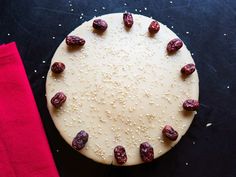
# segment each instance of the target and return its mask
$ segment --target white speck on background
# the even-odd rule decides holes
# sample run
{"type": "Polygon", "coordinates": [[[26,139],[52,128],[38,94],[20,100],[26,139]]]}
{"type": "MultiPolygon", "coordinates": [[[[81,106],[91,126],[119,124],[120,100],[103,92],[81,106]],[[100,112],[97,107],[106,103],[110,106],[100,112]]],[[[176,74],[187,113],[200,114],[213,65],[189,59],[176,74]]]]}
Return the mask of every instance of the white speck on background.
{"type": "Polygon", "coordinates": [[[194,54],[195,53],[191,53],[192,57],[194,54]]]}
{"type": "Polygon", "coordinates": [[[175,26],[171,26],[172,30],[174,27],[175,26]]]}
{"type": "Polygon", "coordinates": [[[60,27],[63,25],[59,24],[57,25],[60,27]]]}
{"type": "Polygon", "coordinates": [[[208,127],[212,126],[212,123],[208,123],[207,122],[206,127],[208,127]]]}
{"type": "Polygon", "coordinates": [[[169,1],[170,4],[174,3],[172,2],[174,1],[169,1]]]}
{"type": "Polygon", "coordinates": [[[145,12],[147,9],[147,7],[144,7],[145,12]]]}
{"type": "Polygon", "coordinates": [[[186,30],[186,34],[189,34],[188,30],[187,32],[186,30]]]}
{"type": "Polygon", "coordinates": [[[139,12],[142,12],[140,9],[139,12]]]}
{"type": "Polygon", "coordinates": [[[107,8],[103,7],[101,8],[104,10],[107,8]]]}
{"type": "Polygon", "coordinates": [[[231,87],[228,85],[227,88],[228,89],[231,87]]]}
{"type": "Polygon", "coordinates": [[[72,4],[69,4],[70,7],[72,7],[72,4]]]}
{"type": "Polygon", "coordinates": [[[53,36],[52,39],[55,39],[55,36],[53,36]]]}
{"type": "Polygon", "coordinates": [[[37,70],[35,68],[34,72],[37,73],[37,70]]]}
{"type": "Polygon", "coordinates": [[[124,3],[124,6],[128,5],[126,4],[128,3],[124,3]]]}
{"type": "Polygon", "coordinates": [[[74,9],[71,9],[71,11],[74,11],[74,9]]]}
{"type": "Polygon", "coordinates": [[[95,12],[97,12],[97,9],[94,9],[95,12]]]}
{"type": "Polygon", "coordinates": [[[80,20],[81,19],[84,17],[80,16],[80,20]]]}
{"type": "Polygon", "coordinates": [[[67,1],[70,3],[71,3],[71,1],[67,1]]]}
{"type": "Polygon", "coordinates": [[[56,152],[59,152],[59,149],[56,149],[56,152]]]}
{"type": "Polygon", "coordinates": [[[188,166],[189,164],[190,163],[186,162],[185,165],[188,166]]]}
{"type": "Polygon", "coordinates": [[[227,36],[227,34],[225,33],[222,35],[227,36]]]}
{"type": "Polygon", "coordinates": [[[196,143],[197,142],[193,141],[192,144],[195,145],[196,143]]]}
{"type": "Polygon", "coordinates": [[[43,59],[42,63],[46,63],[45,59],[44,61],[43,59]]]}
{"type": "Polygon", "coordinates": [[[42,76],[42,79],[46,78],[44,77],[46,76],[42,76]]]}
{"type": "Polygon", "coordinates": [[[6,35],[10,36],[12,34],[9,33],[6,35]]]}
{"type": "Polygon", "coordinates": [[[81,13],[81,17],[82,16],[85,14],[81,13]]]}
{"type": "Polygon", "coordinates": [[[154,17],[150,16],[151,19],[154,17]]]}
{"type": "Polygon", "coordinates": [[[135,9],[136,12],[139,10],[135,9]]]}

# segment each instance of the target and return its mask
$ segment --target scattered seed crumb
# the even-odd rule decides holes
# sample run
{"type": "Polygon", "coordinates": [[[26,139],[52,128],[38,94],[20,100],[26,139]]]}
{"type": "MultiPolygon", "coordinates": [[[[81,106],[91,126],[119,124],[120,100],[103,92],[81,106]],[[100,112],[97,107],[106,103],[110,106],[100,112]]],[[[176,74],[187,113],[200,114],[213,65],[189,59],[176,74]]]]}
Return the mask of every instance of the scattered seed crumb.
{"type": "Polygon", "coordinates": [[[56,148],[56,152],[59,152],[61,150],[57,149],[56,148]]]}
{"type": "Polygon", "coordinates": [[[101,8],[104,10],[107,8],[103,7],[101,8]]]}
{"type": "Polygon", "coordinates": [[[195,145],[196,143],[197,142],[193,141],[192,144],[195,145]]]}
{"type": "Polygon", "coordinates": [[[55,36],[53,36],[52,39],[55,39],[55,36]]]}
{"type": "Polygon", "coordinates": [[[188,30],[187,32],[186,30],[186,34],[189,34],[188,30]]]}
{"type": "Polygon", "coordinates": [[[175,26],[171,26],[172,30],[174,27],[175,26]]]}
{"type": "Polygon", "coordinates": [[[172,2],[174,1],[169,1],[170,4],[174,3],[172,2]]]}
{"type": "Polygon", "coordinates": [[[74,11],[74,9],[71,9],[71,11],[74,11]]]}
{"type": "Polygon", "coordinates": [[[225,33],[222,35],[227,36],[227,34],[225,33]]]}
{"type": "Polygon", "coordinates": [[[186,162],[185,165],[188,166],[189,164],[190,163],[186,162]]]}
{"type": "Polygon", "coordinates": [[[195,53],[191,53],[192,57],[194,54],[195,53]]]}
{"type": "Polygon", "coordinates": [[[227,88],[228,89],[231,87],[228,85],[227,88]]]}
{"type": "Polygon", "coordinates": [[[139,10],[135,9],[136,12],[139,10]]]}
{"type": "Polygon", "coordinates": [[[80,16],[80,20],[81,19],[84,17],[80,16]]]}
{"type": "Polygon", "coordinates": [[[139,12],[142,12],[140,9],[139,12]]]}
{"type": "Polygon", "coordinates": [[[147,9],[147,7],[144,7],[145,12],[147,9]]]}
{"type": "Polygon", "coordinates": [[[95,12],[97,12],[97,9],[94,9],[95,12]]]}
{"type": "Polygon", "coordinates": [[[6,35],[10,36],[12,34],[9,33],[6,35]]]}
{"type": "Polygon", "coordinates": [[[67,1],[70,3],[71,3],[71,1],[67,1]]]}
{"type": "Polygon", "coordinates": [[[63,25],[59,24],[57,25],[60,27],[63,25]]]}
{"type": "Polygon", "coordinates": [[[124,3],[124,6],[127,6],[127,3],[124,3]]]}
{"type": "Polygon", "coordinates": [[[46,63],[45,59],[44,61],[43,59],[42,63],[46,63]]]}
{"type": "Polygon", "coordinates": [[[69,4],[70,7],[72,7],[72,4],[69,4]]]}
{"type": "Polygon", "coordinates": [[[42,79],[46,78],[44,77],[46,76],[42,76],[42,79]]]}
{"type": "Polygon", "coordinates": [[[81,13],[81,17],[82,16],[85,14],[81,13]]]}
{"type": "Polygon", "coordinates": [[[212,123],[208,123],[207,122],[206,127],[208,127],[212,126],[212,123]]]}
{"type": "Polygon", "coordinates": [[[35,68],[34,72],[37,73],[37,70],[35,68]]]}

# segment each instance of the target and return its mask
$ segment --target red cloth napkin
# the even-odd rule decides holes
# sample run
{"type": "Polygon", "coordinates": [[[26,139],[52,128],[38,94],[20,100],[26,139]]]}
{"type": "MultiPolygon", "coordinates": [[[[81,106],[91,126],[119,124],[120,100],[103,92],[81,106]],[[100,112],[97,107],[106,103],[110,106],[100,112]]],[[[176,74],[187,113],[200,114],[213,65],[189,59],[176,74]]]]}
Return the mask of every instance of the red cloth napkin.
{"type": "Polygon", "coordinates": [[[15,43],[5,44],[0,46],[0,177],[57,177],[59,176],[53,160],[47,140],[38,111],[25,71],[15,43]]]}

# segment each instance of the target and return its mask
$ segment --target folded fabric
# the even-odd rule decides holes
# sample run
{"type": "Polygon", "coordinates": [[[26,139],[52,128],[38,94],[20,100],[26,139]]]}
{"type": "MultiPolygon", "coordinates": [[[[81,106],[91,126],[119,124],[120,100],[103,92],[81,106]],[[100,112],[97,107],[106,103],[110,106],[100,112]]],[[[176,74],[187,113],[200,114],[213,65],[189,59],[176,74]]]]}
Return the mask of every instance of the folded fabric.
{"type": "Polygon", "coordinates": [[[59,177],[58,173],[54,163],[53,159],[37,108],[22,62],[15,43],[0,45],[0,177],[59,177]]]}

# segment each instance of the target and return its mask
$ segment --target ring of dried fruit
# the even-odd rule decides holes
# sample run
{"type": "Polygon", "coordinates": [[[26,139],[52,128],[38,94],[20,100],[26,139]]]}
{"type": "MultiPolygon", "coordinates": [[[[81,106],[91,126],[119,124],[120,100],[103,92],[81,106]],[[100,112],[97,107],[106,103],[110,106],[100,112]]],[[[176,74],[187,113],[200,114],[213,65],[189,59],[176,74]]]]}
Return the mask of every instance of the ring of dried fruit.
{"type": "Polygon", "coordinates": [[[65,140],[76,150],[82,154],[98,162],[117,165],[134,165],[149,162],[165,153],[177,144],[188,128],[195,115],[195,111],[199,108],[198,95],[198,75],[193,59],[183,42],[171,30],[161,23],[150,18],[128,12],[122,13],[101,16],[84,23],[67,36],[65,40],[59,47],[54,55],[47,79],[46,88],[49,111],[56,126],[65,140]]]}

